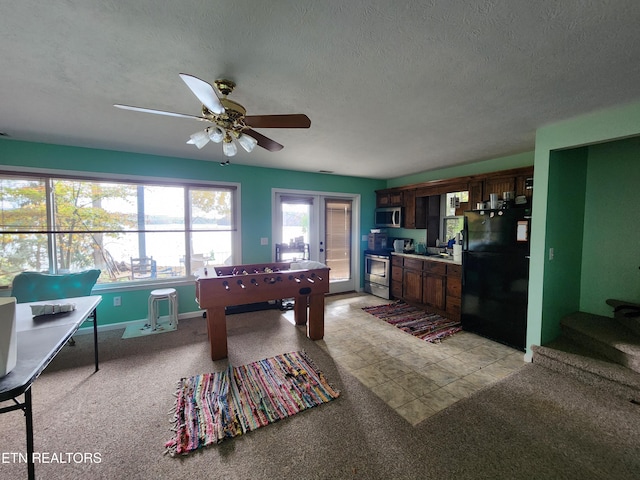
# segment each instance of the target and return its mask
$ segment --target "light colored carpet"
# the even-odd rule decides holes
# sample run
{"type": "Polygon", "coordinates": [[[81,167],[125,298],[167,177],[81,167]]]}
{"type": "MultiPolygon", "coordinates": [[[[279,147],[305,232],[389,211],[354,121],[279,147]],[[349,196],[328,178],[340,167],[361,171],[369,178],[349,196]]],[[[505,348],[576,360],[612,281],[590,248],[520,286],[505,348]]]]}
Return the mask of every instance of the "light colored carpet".
{"type": "MultiPolygon", "coordinates": [[[[637,479],[640,468],[640,407],[531,363],[503,380],[459,402],[413,427],[369,390],[318,345],[305,337],[303,328],[291,325],[278,310],[228,316],[229,361],[210,361],[205,320],[196,318],[183,320],[174,335],[158,335],[121,340],[121,331],[106,332],[100,336],[101,370],[93,374],[92,335],[78,335],[76,347],[66,347],[33,385],[35,448],[37,452],[69,452],[100,453],[100,463],[37,463],[35,477],[50,479],[179,479],[212,478],[261,480],[279,478],[314,479],[585,479],[637,479]],[[327,408],[315,408],[221,444],[210,446],[186,457],[174,458],[164,455],[177,378],[215,371],[303,348],[342,394],[327,408]]],[[[25,452],[24,417],[21,411],[0,415],[0,453],[25,452]]],[[[15,462],[0,463],[0,478],[26,478],[26,465],[15,462]]]]}

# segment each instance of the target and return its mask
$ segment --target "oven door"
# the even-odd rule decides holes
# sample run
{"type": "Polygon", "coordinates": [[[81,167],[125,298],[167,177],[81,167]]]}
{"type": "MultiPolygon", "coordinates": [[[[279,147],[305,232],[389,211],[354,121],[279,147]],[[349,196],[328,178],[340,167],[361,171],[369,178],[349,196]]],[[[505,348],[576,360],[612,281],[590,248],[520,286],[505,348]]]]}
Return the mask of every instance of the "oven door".
{"type": "Polygon", "coordinates": [[[390,280],[390,259],[387,257],[377,255],[365,254],[365,281],[385,286],[389,286],[390,280]]]}

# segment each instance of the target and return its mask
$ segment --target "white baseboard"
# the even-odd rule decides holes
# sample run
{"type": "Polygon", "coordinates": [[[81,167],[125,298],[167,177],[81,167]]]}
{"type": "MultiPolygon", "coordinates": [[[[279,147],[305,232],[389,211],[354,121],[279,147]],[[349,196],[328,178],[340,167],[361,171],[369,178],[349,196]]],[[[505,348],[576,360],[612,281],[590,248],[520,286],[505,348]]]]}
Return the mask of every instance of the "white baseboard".
{"type": "MultiPolygon", "coordinates": [[[[130,325],[148,321],[145,317],[144,319],[135,320],[124,322],[110,324],[104,325],[98,325],[98,332],[104,332],[112,330],[125,329],[130,325]]],[[[192,312],[189,312],[178,315],[178,320],[186,319],[191,318],[202,317],[204,311],[196,311],[192,312]]],[[[93,333],[93,326],[89,326],[80,328],[74,335],[84,335],[93,333]]]]}

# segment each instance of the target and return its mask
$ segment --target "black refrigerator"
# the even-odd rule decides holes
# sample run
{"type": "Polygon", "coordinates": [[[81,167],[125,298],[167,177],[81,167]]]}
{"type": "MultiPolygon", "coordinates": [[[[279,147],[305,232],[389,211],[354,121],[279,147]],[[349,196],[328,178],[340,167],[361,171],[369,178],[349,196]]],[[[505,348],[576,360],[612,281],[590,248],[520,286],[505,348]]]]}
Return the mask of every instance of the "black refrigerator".
{"type": "Polygon", "coordinates": [[[521,350],[525,351],[527,316],[530,240],[530,210],[526,208],[508,208],[510,209],[471,211],[464,212],[462,313],[461,320],[463,329],[483,336],[521,350]]]}

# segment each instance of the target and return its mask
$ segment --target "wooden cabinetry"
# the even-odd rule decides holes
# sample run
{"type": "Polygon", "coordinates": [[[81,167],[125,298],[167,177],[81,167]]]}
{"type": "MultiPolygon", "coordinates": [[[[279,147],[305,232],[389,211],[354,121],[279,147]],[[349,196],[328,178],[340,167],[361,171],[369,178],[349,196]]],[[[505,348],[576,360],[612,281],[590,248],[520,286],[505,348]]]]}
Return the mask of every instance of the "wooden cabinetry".
{"type": "MultiPolygon", "coordinates": [[[[533,171],[533,167],[510,170],[486,175],[483,181],[483,189],[482,200],[476,201],[487,201],[491,193],[497,193],[501,199],[504,192],[513,191],[516,196],[525,196],[530,204],[533,192],[532,188],[527,188],[528,183],[532,185],[533,171]]],[[[475,208],[475,203],[472,207],[475,208]]]]}
{"type": "Polygon", "coordinates": [[[484,184],[484,198],[489,200],[490,194],[494,193],[498,194],[499,198],[502,198],[503,192],[507,192],[511,191],[515,192],[515,176],[499,176],[485,179],[484,184]]]}
{"type": "Polygon", "coordinates": [[[439,236],[440,226],[440,195],[431,195],[426,197],[428,203],[426,219],[426,241],[428,246],[433,246],[439,236]]]}
{"type": "Polygon", "coordinates": [[[425,261],[423,271],[423,303],[440,310],[445,310],[446,302],[446,264],[435,262],[425,261]]]}
{"type": "Polygon", "coordinates": [[[380,207],[403,206],[403,191],[396,189],[390,189],[388,190],[382,190],[376,191],[376,206],[380,207]]]}
{"type": "Polygon", "coordinates": [[[416,189],[411,190],[405,190],[403,193],[404,221],[404,228],[413,229],[419,229],[426,228],[427,206],[427,197],[416,196],[416,189]]]}
{"type": "Polygon", "coordinates": [[[427,238],[427,244],[431,246],[439,235],[440,219],[440,196],[445,193],[456,192],[467,190],[469,194],[469,201],[464,208],[469,209],[475,209],[477,203],[488,201],[490,193],[497,193],[501,199],[504,192],[513,191],[516,196],[525,196],[530,204],[533,193],[533,166],[520,168],[478,175],[435,181],[376,191],[376,207],[383,207],[400,206],[404,207],[404,227],[411,229],[427,229],[427,235],[433,235],[432,239],[427,238]]]}
{"type": "Polygon", "coordinates": [[[403,257],[394,255],[391,259],[391,297],[399,299],[403,297],[402,287],[403,289],[403,257]]]}
{"type": "Polygon", "coordinates": [[[422,260],[410,258],[405,258],[403,266],[403,292],[402,296],[407,302],[422,303],[423,291],[423,264],[422,260]]]}
{"type": "Polygon", "coordinates": [[[446,299],[446,311],[448,319],[459,320],[461,315],[461,304],[462,282],[462,265],[447,265],[446,299]]]}
{"type": "Polygon", "coordinates": [[[391,291],[393,298],[400,299],[429,311],[445,316],[452,320],[460,320],[461,292],[461,266],[432,260],[398,255],[392,255],[392,276],[391,291]]]}

